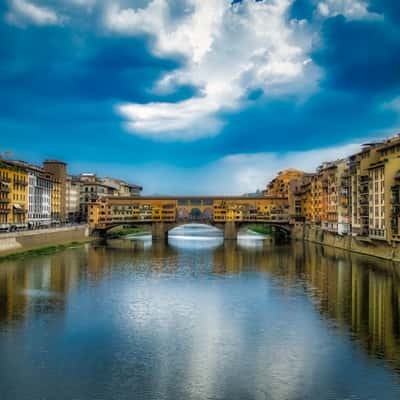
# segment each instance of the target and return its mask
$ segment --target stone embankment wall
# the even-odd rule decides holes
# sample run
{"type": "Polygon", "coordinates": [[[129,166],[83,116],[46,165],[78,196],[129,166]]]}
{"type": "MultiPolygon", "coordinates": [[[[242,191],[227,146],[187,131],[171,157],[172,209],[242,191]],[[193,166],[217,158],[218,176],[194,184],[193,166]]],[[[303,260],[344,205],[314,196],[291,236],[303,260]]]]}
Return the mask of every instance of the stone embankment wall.
{"type": "Polygon", "coordinates": [[[87,240],[89,236],[89,228],[85,225],[80,226],[64,227],[49,229],[45,229],[29,231],[25,231],[8,233],[0,233],[0,256],[6,255],[23,251],[30,250],[42,247],[56,245],[65,244],[73,242],[78,242],[87,240]]]}
{"type": "Polygon", "coordinates": [[[304,240],[341,249],[350,251],[361,254],[378,257],[384,259],[400,262],[400,245],[396,244],[390,244],[384,241],[376,240],[371,240],[367,238],[361,238],[349,236],[342,236],[329,232],[325,231],[318,227],[306,225],[295,225],[293,232],[293,238],[299,240],[304,240]]]}

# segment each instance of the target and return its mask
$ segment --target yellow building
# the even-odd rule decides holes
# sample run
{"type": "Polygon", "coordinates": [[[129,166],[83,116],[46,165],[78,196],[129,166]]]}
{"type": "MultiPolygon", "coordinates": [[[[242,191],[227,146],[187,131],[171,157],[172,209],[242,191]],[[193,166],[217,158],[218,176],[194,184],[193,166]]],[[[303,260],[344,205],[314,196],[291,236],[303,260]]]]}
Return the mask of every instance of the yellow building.
{"type": "Polygon", "coordinates": [[[312,201],[311,210],[311,222],[317,225],[321,225],[322,215],[322,178],[319,174],[315,174],[311,180],[311,203],[312,201]]]}
{"type": "Polygon", "coordinates": [[[295,206],[296,198],[295,193],[298,189],[306,180],[305,176],[308,175],[301,171],[294,169],[288,169],[279,172],[277,176],[268,184],[264,194],[265,197],[282,198],[286,199],[285,204],[275,208],[274,213],[278,219],[280,214],[284,215],[288,214],[290,218],[294,218],[296,213],[296,204],[295,206]]]}
{"type": "Polygon", "coordinates": [[[313,203],[312,182],[313,178],[308,174],[309,178],[303,181],[302,184],[295,188],[294,197],[294,210],[295,208],[294,217],[295,221],[302,221],[308,223],[312,222],[313,218],[313,203]]]}
{"type": "Polygon", "coordinates": [[[28,183],[28,176],[26,170],[5,160],[0,160],[0,225],[1,229],[13,227],[16,228],[23,227],[27,221],[28,195],[28,191],[27,187],[28,183]]]}
{"type": "Polygon", "coordinates": [[[52,223],[58,223],[61,221],[62,213],[62,186],[59,180],[55,179],[51,174],[47,174],[48,179],[51,180],[52,184],[51,197],[51,219],[52,223]]]}
{"type": "Polygon", "coordinates": [[[303,177],[305,173],[301,171],[294,169],[288,169],[279,172],[277,176],[268,184],[266,189],[263,194],[266,196],[283,197],[287,197],[291,194],[290,187],[291,182],[295,181],[303,177]]]}

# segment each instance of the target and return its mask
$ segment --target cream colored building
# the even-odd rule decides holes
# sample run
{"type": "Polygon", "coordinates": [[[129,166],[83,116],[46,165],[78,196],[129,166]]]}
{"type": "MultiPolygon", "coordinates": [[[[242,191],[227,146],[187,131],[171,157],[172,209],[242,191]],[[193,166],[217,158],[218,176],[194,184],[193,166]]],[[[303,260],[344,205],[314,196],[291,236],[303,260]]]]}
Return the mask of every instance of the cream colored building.
{"type": "Polygon", "coordinates": [[[66,198],[65,202],[66,206],[66,218],[67,222],[72,223],[79,221],[80,203],[80,190],[81,184],[78,177],[71,176],[67,176],[66,183],[66,198]]]}
{"type": "Polygon", "coordinates": [[[377,146],[376,152],[378,157],[377,161],[370,164],[368,169],[369,175],[369,234],[370,238],[379,239],[390,241],[394,240],[399,241],[398,218],[399,220],[398,198],[400,167],[400,134],[377,146]]]}

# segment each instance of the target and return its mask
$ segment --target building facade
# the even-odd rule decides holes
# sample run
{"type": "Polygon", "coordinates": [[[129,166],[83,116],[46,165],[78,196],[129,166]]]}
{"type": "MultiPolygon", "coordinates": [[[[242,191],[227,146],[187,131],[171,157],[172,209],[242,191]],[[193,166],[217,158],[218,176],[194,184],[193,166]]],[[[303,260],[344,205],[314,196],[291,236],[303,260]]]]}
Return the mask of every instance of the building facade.
{"type": "Polygon", "coordinates": [[[80,206],[80,186],[81,186],[79,178],[74,176],[67,176],[66,185],[66,221],[69,223],[75,223],[79,222],[80,206]]]}
{"type": "MultiPolygon", "coordinates": [[[[315,174],[311,175],[309,179],[289,190],[294,190],[296,219],[310,225],[320,226],[324,230],[340,235],[351,235],[370,240],[381,240],[389,242],[400,241],[400,134],[385,141],[363,145],[362,150],[346,159],[333,162],[327,162],[320,166],[315,174]]],[[[276,185],[279,175],[269,187],[281,187],[276,185]]]]}
{"type": "Polygon", "coordinates": [[[88,221],[89,205],[107,196],[116,196],[120,197],[124,196],[129,197],[138,197],[142,190],[141,186],[130,184],[122,180],[108,177],[104,178],[91,173],[84,173],[79,176],[80,188],[80,194],[79,217],[80,221],[88,221]]]}
{"type": "Polygon", "coordinates": [[[28,174],[28,194],[29,198],[28,211],[28,225],[33,228],[37,227],[48,226],[51,224],[51,216],[52,182],[45,174],[38,171],[31,170],[28,174]]]}
{"type": "Polygon", "coordinates": [[[65,162],[57,160],[45,160],[43,164],[43,168],[45,172],[50,173],[54,180],[53,193],[53,206],[52,210],[53,216],[53,220],[62,223],[66,221],[66,217],[67,213],[66,208],[66,203],[67,195],[66,197],[67,183],[67,165],[65,162]]]}
{"type": "Polygon", "coordinates": [[[26,171],[17,165],[15,165],[7,160],[0,160],[0,229],[17,229],[26,227],[27,221],[28,193],[27,184],[28,186],[28,176],[26,171]]]}

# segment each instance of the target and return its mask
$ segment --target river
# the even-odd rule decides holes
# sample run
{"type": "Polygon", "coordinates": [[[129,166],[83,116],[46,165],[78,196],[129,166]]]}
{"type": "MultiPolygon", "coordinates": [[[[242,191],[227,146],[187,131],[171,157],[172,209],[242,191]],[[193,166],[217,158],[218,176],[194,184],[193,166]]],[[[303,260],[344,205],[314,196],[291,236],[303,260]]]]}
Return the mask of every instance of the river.
{"type": "Polygon", "coordinates": [[[274,246],[254,235],[241,237],[237,242],[227,241],[210,231],[204,232],[195,228],[177,230],[167,243],[153,243],[146,237],[128,241],[118,240],[103,244],[89,244],[50,255],[0,262],[0,400],[69,399],[230,399],[400,399],[400,266],[385,261],[302,242],[274,246]]]}

